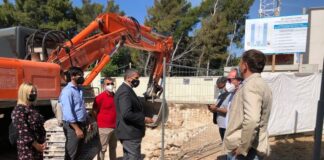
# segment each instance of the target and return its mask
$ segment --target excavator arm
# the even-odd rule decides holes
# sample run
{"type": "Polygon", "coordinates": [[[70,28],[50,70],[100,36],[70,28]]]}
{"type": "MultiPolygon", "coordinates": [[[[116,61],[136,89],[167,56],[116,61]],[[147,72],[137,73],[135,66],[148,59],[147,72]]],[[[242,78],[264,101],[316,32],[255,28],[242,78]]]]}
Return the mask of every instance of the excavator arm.
{"type": "Polygon", "coordinates": [[[87,76],[83,85],[89,85],[96,76],[110,60],[113,55],[118,49],[120,47],[124,45],[128,47],[139,49],[154,53],[156,59],[154,67],[152,71],[148,88],[145,94],[148,98],[154,96],[159,87],[158,85],[159,81],[162,76],[163,66],[163,57],[165,57],[167,62],[169,61],[171,53],[173,49],[173,41],[172,37],[166,37],[153,32],[151,28],[139,24],[135,19],[121,16],[109,13],[100,15],[84,29],[71,40],[66,42],[53,51],[48,58],[48,62],[60,64],[62,73],[66,72],[71,66],[76,66],[80,67],[84,70],[88,68],[92,64],[97,61],[99,61],[89,75],[87,76]],[[93,34],[99,30],[102,32],[93,34]]]}

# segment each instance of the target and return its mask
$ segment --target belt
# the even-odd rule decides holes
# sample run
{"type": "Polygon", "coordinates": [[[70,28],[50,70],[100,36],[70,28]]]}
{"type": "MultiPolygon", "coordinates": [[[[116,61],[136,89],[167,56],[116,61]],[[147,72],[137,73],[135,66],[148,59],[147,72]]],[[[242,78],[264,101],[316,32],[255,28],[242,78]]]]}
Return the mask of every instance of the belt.
{"type": "Polygon", "coordinates": [[[75,123],[79,125],[80,126],[86,126],[86,122],[73,122],[63,121],[63,123],[68,124],[75,123]]]}

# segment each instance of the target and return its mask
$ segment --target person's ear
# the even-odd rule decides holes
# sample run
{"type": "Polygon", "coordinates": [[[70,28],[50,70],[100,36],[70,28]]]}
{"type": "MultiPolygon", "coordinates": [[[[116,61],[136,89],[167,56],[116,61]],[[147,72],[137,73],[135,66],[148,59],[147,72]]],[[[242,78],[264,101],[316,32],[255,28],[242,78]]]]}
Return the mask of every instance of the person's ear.
{"type": "Polygon", "coordinates": [[[249,69],[247,63],[245,62],[243,63],[244,69],[244,71],[247,71],[249,69]]]}

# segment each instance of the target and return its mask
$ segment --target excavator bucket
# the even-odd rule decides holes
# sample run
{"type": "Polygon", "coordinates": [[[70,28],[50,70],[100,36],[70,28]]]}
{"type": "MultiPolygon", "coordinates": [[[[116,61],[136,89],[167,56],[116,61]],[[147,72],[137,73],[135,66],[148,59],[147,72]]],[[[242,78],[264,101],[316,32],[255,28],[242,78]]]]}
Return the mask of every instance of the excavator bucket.
{"type": "Polygon", "coordinates": [[[169,111],[167,103],[166,102],[164,106],[162,99],[149,99],[147,100],[143,97],[139,97],[144,109],[144,112],[145,116],[150,117],[154,119],[154,123],[148,124],[147,123],[147,127],[154,128],[159,126],[162,122],[166,123],[168,119],[169,111]],[[164,111],[164,118],[163,117],[163,109],[164,111]],[[163,118],[164,120],[163,122],[163,118]]]}

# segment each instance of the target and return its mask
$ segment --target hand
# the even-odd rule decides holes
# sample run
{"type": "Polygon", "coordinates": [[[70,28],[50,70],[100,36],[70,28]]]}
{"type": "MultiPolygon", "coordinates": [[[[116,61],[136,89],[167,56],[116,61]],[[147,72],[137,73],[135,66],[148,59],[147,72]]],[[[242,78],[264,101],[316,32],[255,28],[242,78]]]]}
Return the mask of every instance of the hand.
{"type": "Polygon", "coordinates": [[[87,130],[89,132],[91,132],[94,128],[93,124],[89,124],[87,130]]]}
{"type": "Polygon", "coordinates": [[[46,147],[45,143],[41,144],[37,143],[39,142],[34,141],[32,144],[33,147],[39,152],[44,152],[44,151],[46,147]]]}
{"type": "Polygon", "coordinates": [[[154,122],[152,118],[148,117],[145,117],[145,123],[153,123],[154,122]]]}
{"type": "Polygon", "coordinates": [[[238,152],[238,148],[234,148],[236,149],[232,150],[232,153],[235,157],[241,154],[238,152]]]}
{"type": "Polygon", "coordinates": [[[217,110],[217,109],[216,105],[212,104],[214,105],[208,105],[208,109],[212,112],[216,112],[217,110]]]}
{"type": "Polygon", "coordinates": [[[75,130],[75,132],[77,136],[77,138],[81,139],[84,138],[84,135],[82,130],[78,128],[78,129],[75,130]]]}

